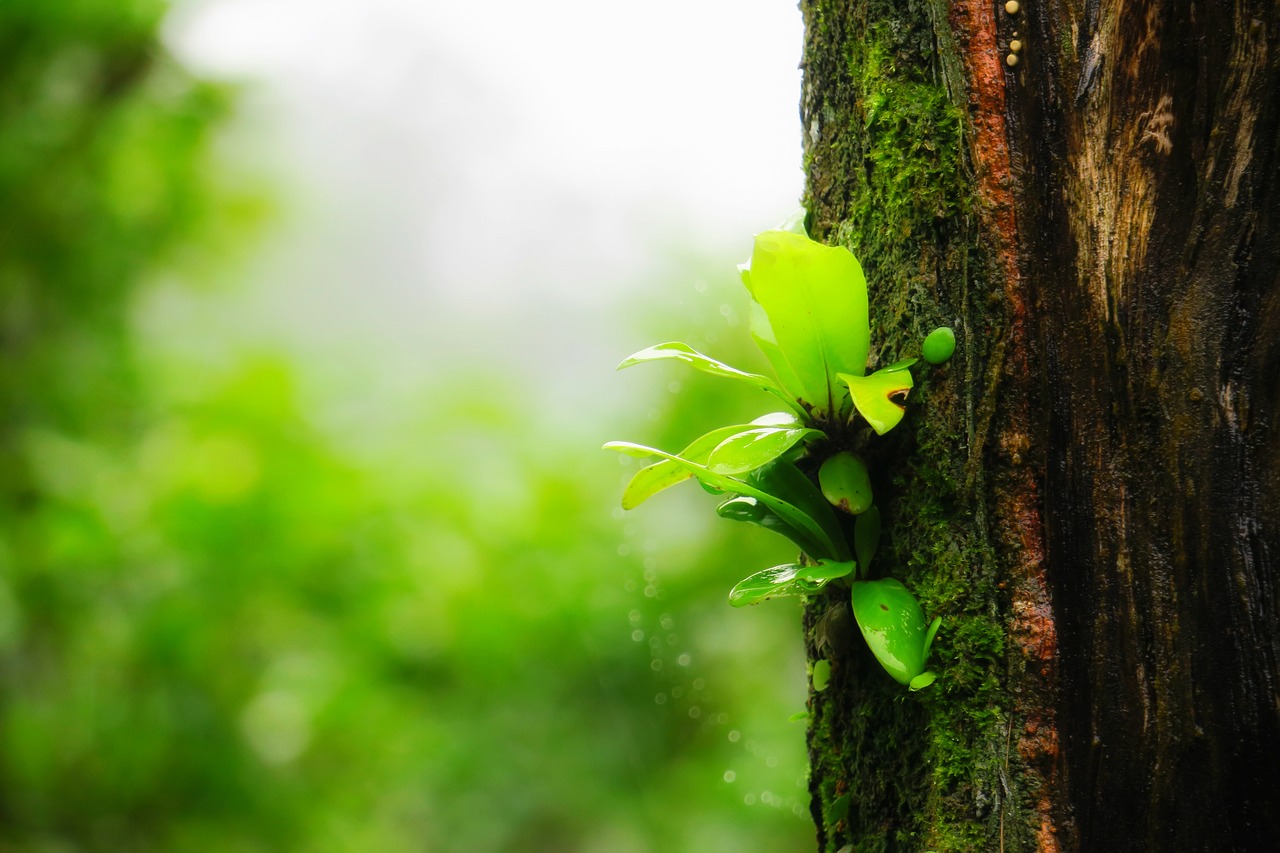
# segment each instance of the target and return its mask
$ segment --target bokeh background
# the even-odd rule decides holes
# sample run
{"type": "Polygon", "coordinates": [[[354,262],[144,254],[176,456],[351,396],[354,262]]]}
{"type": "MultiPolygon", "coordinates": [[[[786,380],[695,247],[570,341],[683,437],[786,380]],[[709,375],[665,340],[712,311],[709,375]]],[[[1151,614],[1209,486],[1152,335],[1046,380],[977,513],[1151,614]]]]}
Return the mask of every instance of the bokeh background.
{"type": "Polygon", "coordinates": [[[598,450],[615,437],[677,448],[701,431],[772,407],[714,379],[654,365],[613,373],[622,356],[659,340],[682,339],[742,367],[764,367],[748,343],[734,264],[748,255],[751,235],[791,215],[800,191],[799,12],[774,0],[656,0],[646,4],[293,0],[3,0],[0,24],[0,851],[784,851],[811,845],[803,747],[804,673],[798,607],[783,602],[734,611],[725,596],[739,576],[791,556],[763,531],[715,519],[712,498],[687,485],[624,515],[617,498],[636,461],[598,450]]]}

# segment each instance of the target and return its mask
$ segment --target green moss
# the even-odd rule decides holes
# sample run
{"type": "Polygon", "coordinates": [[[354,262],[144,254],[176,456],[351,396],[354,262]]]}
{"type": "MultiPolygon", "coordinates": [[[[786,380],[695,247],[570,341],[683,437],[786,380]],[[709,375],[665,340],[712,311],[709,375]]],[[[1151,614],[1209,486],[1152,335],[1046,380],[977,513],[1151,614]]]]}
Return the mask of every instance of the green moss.
{"type": "MultiPolygon", "coordinates": [[[[819,828],[820,849],[970,851],[996,848],[1002,825],[1019,820],[1003,798],[1008,787],[1009,699],[1005,692],[1006,618],[979,476],[974,480],[970,446],[979,430],[980,378],[1004,321],[1000,302],[984,298],[992,289],[971,218],[973,189],[965,158],[964,115],[952,102],[943,79],[960,66],[945,31],[937,38],[930,20],[937,10],[919,3],[868,2],[855,5],[816,0],[801,4],[807,19],[805,118],[809,130],[807,203],[813,236],[850,247],[865,267],[872,298],[873,360],[882,364],[918,354],[924,335],[941,324],[957,328],[956,356],[941,368],[923,365],[902,426],[863,448],[884,517],[884,539],[872,573],[897,577],[915,592],[926,612],[944,618],[929,666],[941,675],[932,687],[907,696],[857,643],[849,642],[829,654],[834,664],[832,687],[811,699],[810,747],[817,816],[825,815],[839,796],[851,794],[846,820],[819,828]]],[[[815,628],[847,593],[833,592],[809,604],[805,624],[815,628]]]]}

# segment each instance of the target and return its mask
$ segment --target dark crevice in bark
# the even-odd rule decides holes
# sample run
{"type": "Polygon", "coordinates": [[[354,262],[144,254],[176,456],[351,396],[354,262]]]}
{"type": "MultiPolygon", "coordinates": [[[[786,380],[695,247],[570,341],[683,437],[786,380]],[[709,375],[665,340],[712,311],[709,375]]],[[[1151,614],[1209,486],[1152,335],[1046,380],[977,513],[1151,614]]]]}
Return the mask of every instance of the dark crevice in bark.
{"type": "Polygon", "coordinates": [[[806,614],[811,656],[832,656],[836,674],[826,694],[812,697],[813,789],[821,849],[1194,850],[1280,850],[1280,646],[1276,571],[1280,553],[1280,92],[1280,6],[1265,0],[1208,6],[1177,0],[1117,3],[1028,0],[1016,16],[981,0],[917,2],[806,0],[804,120],[813,236],[853,247],[873,284],[873,323],[886,353],[901,354],[925,325],[946,320],[963,332],[957,360],[914,392],[909,437],[878,463],[877,494],[894,519],[885,572],[901,578],[944,617],[938,690],[892,703],[856,644],[833,651],[814,642],[815,626],[837,598],[812,602],[806,614]],[[929,148],[949,126],[963,128],[962,155],[947,161],[929,148]],[[852,790],[862,798],[844,821],[830,822],[826,810],[838,793],[852,790]],[[1016,67],[1004,64],[1015,29],[1023,45],[1016,67]],[[962,555],[966,575],[948,561],[949,548],[962,555]]]}
{"type": "Polygon", "coordinates": [[[1062,649],[1064,758],[1074,822],[1073,850],[1280,850],[1280,760],[1280,730],[1276,698],[1276,480],[1275,305],[1278,263],[1276,141],[1280,134],[1280,7],[1261,1],[1213,11],[1175,1],[1100,7],[1096,26],[1088,26],[1080,10],[1053,2],[1026,8],[1027,57],[1012,81],[1019,217],[1026,226],[1022,265],[1036,292],[1034,329],[1046,460],[1046,550],[1062,649]],[[1089,80],[1081,98],[1066,98],[1061,87],[1072,78],[1089,80]]]}

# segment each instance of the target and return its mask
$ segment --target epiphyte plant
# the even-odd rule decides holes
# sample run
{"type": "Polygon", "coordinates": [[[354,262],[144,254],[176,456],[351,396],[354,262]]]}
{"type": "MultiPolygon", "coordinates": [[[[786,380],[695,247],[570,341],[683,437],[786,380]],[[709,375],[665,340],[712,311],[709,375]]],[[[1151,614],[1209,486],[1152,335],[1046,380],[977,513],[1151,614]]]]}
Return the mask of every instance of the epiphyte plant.
{"type": "MultiPolygon", "coordinates": [[[[846,248],[825,246],[796,231],[774,230],[757,234],[750,261],[739,269],[750,298],[750,332],[777,378],[738,370],[679,342],[660,343],[627,357],[618,367],[669,360],[767,392],[786,405],[786,410],[765,414],[751,422],[720,427],[695,439],[676,454],[620,440],[604,444],[605,449],[658,460],[637,472],[624,489],[622,507],[631,510],[660,491],[692,478],[723,498],[716,511],[722,518],[753,523],[786,537],[801,550],[798,561],[757,571],[737,583],[728,595],[731,605],[741,606],[779,597],[813,595],[832,583],[848,589],[854,616],[867,645],[887,673],[913,691],[923,688],[936,679],[924,666],[941,618],[927,625],[920,605],[904,585],[892,578],[872,579],[869,569],[879,541],[881,520],[867,466],[860,453],[872,433],[883,436],[902,420],[916,358],[904,359],[867,374],[870,339],[867,284],[859,262],[846,248]]],[[[944,327],[929,335],[923,348],[927,362],[944,363],[954,348],[954,333],[944,327]]]]}

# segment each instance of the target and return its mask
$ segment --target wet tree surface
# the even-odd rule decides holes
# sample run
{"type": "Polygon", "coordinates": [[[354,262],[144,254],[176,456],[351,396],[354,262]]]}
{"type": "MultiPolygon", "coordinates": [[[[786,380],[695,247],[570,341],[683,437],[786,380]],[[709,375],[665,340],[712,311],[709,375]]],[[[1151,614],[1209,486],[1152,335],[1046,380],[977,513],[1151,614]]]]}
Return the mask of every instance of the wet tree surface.
{"type": "Polygon", "coordinates": [[[803,2],[807,30],[802,104],[813,236],[851,246],[867,269],[883,363],[905,355],[928,327],[955,325],[961,344],[952,363],[921,378],[903,433],[867,448],[886,511],[886,544],[872,572],[901,578],[944,623],[935,648],[938,684],[906,699],[847,635],[839,594],[808,603],[809,655],[833,661],[832,686],[811,698],[812,789],[820,850],[1280,850],[1280,642],[1276,612],[1280,522],[1280,6],[1269,0],[1216,4],[1027,1],[1011,15],[1002,2],[896,3],[803,2]]]}

